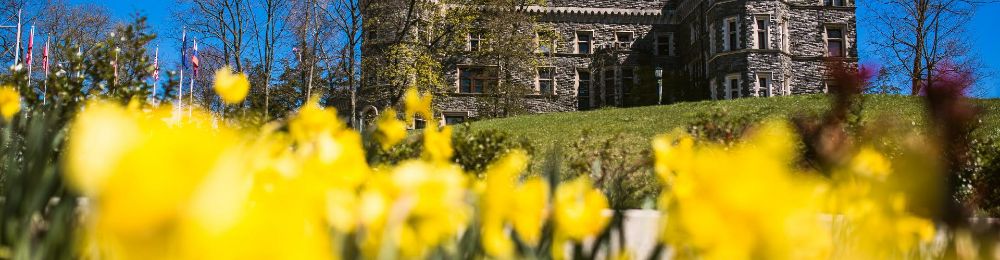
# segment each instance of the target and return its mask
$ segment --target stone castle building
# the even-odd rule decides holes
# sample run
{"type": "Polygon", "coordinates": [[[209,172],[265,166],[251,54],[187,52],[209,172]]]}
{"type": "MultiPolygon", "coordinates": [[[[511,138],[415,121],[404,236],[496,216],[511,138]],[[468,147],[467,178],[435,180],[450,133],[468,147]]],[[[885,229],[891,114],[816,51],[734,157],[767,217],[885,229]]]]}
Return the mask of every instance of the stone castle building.
{"type": "MultiPolygon", "coordinates": [[[[543,61],[533,75],[523,75],[523,80],[534,86],[534,93],[525,96],[529,112],[537,113],[586,110],[606,106],[628,106],[662,104],[687,100],[714,100],[791,95],[824,92],[830,87],[825,77],[824,65],[827,60],[840,60],[856,66],[857,52],[855,6],[852,0],[549,0],[545,6],[531,6],[527,11],[536,14],[541,27],[552,30],[537,32],[537,51],[543,61]],[[662,85],[658,84],[657,69],[661,70],[662,85]]],[[[494,83],[499,77],[489,69],[490,64],[460,64],[445,68],[445,82],[452,85],[451,91],[437,94],[435,106],[450,124],[477,117],[476,100],[484,87],[494,83]]],[[[485,39],[471,32],[466,38],[468,49],[475,50],[485,39]]]]}

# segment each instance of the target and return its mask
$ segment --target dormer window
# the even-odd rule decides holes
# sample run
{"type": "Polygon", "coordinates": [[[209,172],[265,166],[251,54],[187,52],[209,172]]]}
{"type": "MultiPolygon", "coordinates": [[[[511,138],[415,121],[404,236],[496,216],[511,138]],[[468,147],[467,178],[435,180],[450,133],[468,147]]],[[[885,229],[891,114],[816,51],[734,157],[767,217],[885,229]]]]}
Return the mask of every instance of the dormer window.
{"type": "Polygon", "coordinates": [[[632,32],[617,32],[616,35],[616,47],[624,49],[629,49],[631,48],[634,41],[634,33],[632,32]]]}

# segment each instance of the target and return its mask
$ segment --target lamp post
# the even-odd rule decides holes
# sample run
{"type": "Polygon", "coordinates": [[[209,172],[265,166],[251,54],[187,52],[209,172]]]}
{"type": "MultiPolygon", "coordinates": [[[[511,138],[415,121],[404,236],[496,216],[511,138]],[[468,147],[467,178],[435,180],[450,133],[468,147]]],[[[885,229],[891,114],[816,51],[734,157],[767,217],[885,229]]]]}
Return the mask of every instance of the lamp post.
{"type": "Polygon", "coordinates": [[[658,100],[658,105],[662,105],[663,88],[662,83],[663,70],[661,66],[657,65],[655,69],[655,76],[657,80],[658,100]]]}

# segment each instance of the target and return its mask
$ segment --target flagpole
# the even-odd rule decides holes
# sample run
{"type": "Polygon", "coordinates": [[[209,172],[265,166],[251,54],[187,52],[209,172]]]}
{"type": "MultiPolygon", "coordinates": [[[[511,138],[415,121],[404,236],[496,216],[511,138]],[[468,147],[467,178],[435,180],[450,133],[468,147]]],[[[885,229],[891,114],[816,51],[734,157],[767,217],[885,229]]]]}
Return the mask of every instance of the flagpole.
{"type": "Polygon", "coordinates": [[[47,81],[49,70],[48,63],[49,50],[50,36],[47,36],[45,48],[43,54],[43,68],[44,72],[43,85],[42,105],[46,105],[47,89],[47,81]]]}
{"type": "Polygon", "coordinates": [[[31,59],[32,53],[34,33],[34,26],[31,26],[29,40],[29,50],[26,57],[29,62],[28,62],[27,66],[28,70],[27,79],[27,87],[29,90],[31,89],[32,69],[31,59]]]}
{"type": "Polygon", "coordinates": [[[186,69],[185,53],[186,51],[186,29],[182,29],[182,35],[181,58],[181,64],[182,64],[179,75],[178,89],[177,104],[178,113],[182,113],[183,109],[183,92],[184,72],[186,69]]]}
{"type": "Polygon", "coordinates": [[[193,87],[195,79],[195,78],[193,75],[190,80],[189,95],[190,97],[189,102],[189,117],[192,116],[193,112],[194,103],[193,94],[193,87]]]}
{"type": "Polygon", "coordinates": [[[16,65],[20,63],[20,51],[22,24],[22,18],[21,14],[22,10],[20,9],[19,8],[18,15],[17,34],[16,38],[17,38],[16,44],[14,64],[16,65]]]}
{"type": "Polygon", "coordinates": [[[158,65],[158,45],[155,50],[154,63],[154,69],[155,71],[153,72],[154,76],[154,80],[152,85],[153,87],[151,95],[152,95],[152,100],[155,107],[157,104],[156,98],[156,94],[158,79],[159,70],[158,65]]]}

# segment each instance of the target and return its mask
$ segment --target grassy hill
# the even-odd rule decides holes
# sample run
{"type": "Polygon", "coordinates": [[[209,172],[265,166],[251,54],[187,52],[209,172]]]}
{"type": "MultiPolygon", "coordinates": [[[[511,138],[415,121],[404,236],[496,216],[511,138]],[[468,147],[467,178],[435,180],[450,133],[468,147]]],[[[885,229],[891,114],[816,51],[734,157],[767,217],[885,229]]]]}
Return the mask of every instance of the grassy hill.
{"type": "MultiPolygon", "coordinates": [[[[472,129],[497,129],[528,138],[541,155],[555,145],[564,146],[581,137],[582,131],[590,131],[592,138],[610,138],[620,133],[622,138],[617,144],[630,148],[643,149],[648,148],[651,139],[658,134],[665,133],[677,128],[687,126],[701,117],[723,111],[727,117],[760,121],[770,118],[787,118],[794,115],[822,113],[828,109],[830,104],[826,95],[808,95],[802,96],[763,98],[753,98],[723,101],[708,101],[659,106],[616,109],[605,109],[593,111],[531,115],[503,119],[487,120],[471,124],[472,129]]],[[[924,104],[922,99],[917,97],[872,95],[865,97],[863,120],[894,120],[919,126],[925,123],[924,104]]],[[[982,110],[981,125],[974,135],[1000,135],[1000,99],[974,101],[982,110]]]]}

